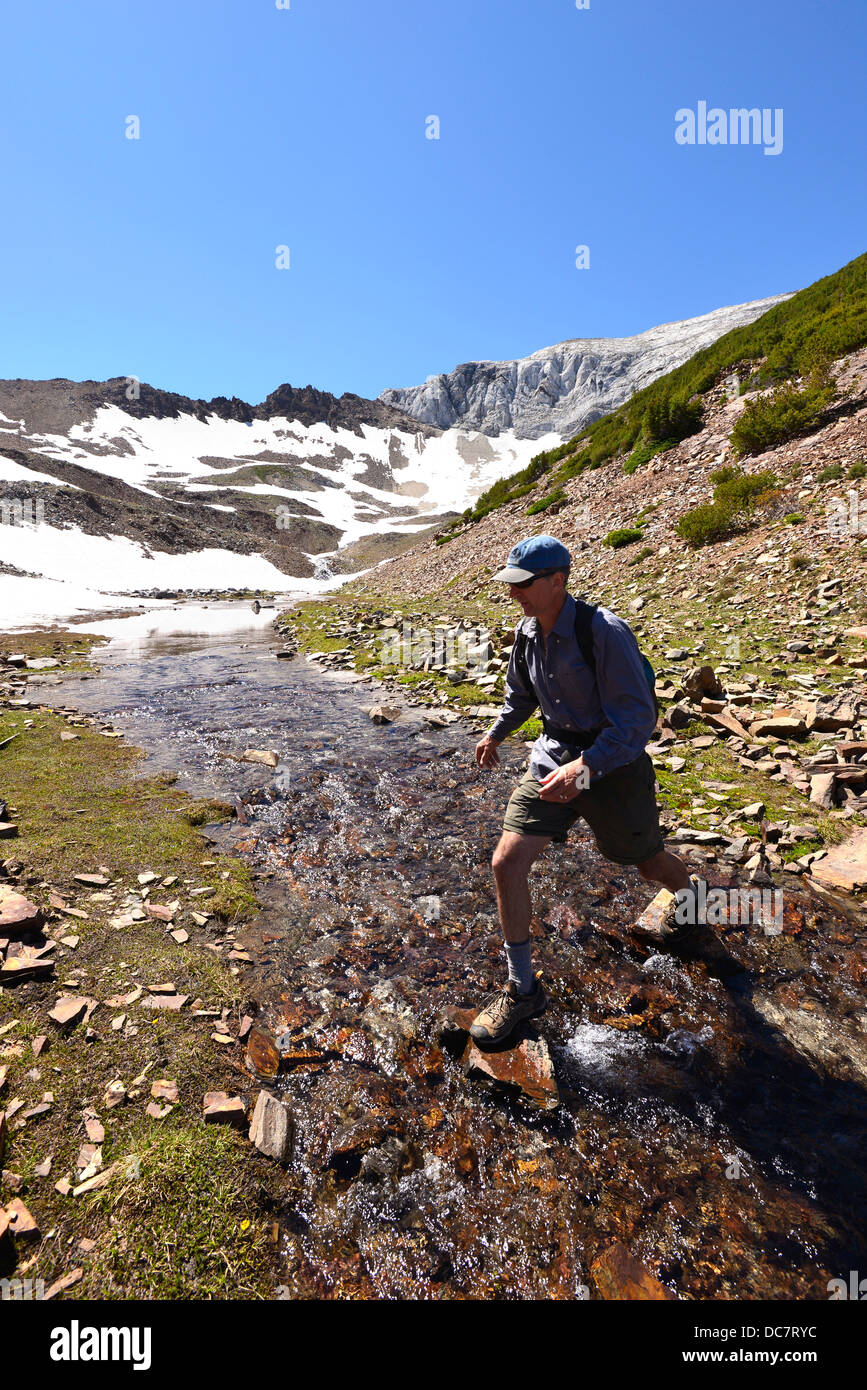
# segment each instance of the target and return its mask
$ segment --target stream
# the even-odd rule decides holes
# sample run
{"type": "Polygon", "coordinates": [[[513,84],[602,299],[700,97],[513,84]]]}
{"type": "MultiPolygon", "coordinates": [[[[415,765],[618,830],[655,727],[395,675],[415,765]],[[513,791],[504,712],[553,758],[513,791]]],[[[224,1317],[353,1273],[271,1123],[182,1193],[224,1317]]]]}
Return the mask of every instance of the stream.
{"type": "MultiPolygon", "coordinates": [[[[716,929],[743,971],[737,990],[699,963],[653,954],[628,931],[653,893],[634,871],[603,861],[580,822],[566,847],[552,846],[532,870],[534,951],[551,1002],[538,1027],[550,1049],[562,1099],[556,1110],[465,1075],[460,1059],[439,1044],[438,1020],[448,1004],[471,1008],[506,975],[489,866],[509,792],[525,766],[526,747],[505,744],[497,770],[476,768],[474,726],[462,721],[434,731],[411,706],[392,724],[375,725],[363,706],[397,701],[378,686],[304,661],[276,659],[275,610],[252,611],[236,602],[80,625],[112,637],[94,656],[100,676],[39,685],[39,700],[103,716],[149,754],[141,773],[174,770],[183,791],[237,801],[238,820],[207,832],[217,847],[245,856],[255,870],[263,914],[240,942],[255,957],[244,984],[291,1061],[275,1084],[295,1116],[296,1136],[281,1227],[282,1296],[354,1299],[567,1299],[596,1296],[592,1262],[617,1241],[682,1299],[828,1299],[828,1281],[866,1268],[863,1154],[867,1036],[865,937],[857,918],[842,916],[785,874],[784,930],[774,938],[747,924],[716,929]],[[236,760],[249,747],[279,752],[276,770],[236,760]]],[[[712,885],[738,882],[723,857],[703,868],[712,885]]]]}

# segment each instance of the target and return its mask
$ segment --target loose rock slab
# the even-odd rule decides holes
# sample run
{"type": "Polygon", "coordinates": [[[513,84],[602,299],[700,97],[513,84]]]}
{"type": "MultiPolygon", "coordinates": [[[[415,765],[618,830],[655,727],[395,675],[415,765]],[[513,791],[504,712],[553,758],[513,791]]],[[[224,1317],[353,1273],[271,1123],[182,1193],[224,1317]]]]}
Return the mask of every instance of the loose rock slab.
{"type": "Polygon", "coordinates": [[[270,1093],[263,1090],[258,1095],[251,1121],[249,1137],[252,1142],[263,1154],[285,1164],[291,1160],[294,1135],[293,1118],[288,1106],[270,1093]]]}
{"type": "Polygon", "coordinates": [[[227,1092],[218,1091],[205,1093],[203,1104],[203,1115],[205,1122],[238,1125],[242,1125],[246,1122],[244,1102],[240,1097],[229,1097],[227,1092]]]}
{"type": "Polygon", "coordinates": [[[811,865],[810,872],[815,880],[831,888],[840,888],[850,891],[867,887],[867,830],[859,829],[840,844],[829,848],[825,856],[811,865]]]}
{"type": "Polygon", "coordinates": [[[668,1289],[636,1260],[632,1257],[626,1247],[620,1242],[616,1242],[598,1256],[591,1266],[591,1274],[603,1300],[632,1300],[677,1301],[676,1295],[668,1289]]]}
{"type": "Polygon", "coordinates": [[[39,927],[43,920],[41,910],[23,895],[8,887],[0,887],[0,935],[5,936],[39,927]]]}
{"type": "Polygon", "coordinates": [[[556,1109],[560,1103],[560,1096],[549,1051],[545,1041],[528,1022],[516,1029],[514,1045],[496,1050],[480,1050],[468,1033],[476,1015],[474,1011],[452,1007],[444,1012],[439,1032],[443,1040],[450,1040],[451,1051],[463,1041],[461,1060],[466,1074],[518,1089],[546,1110],[556,1109]]]}

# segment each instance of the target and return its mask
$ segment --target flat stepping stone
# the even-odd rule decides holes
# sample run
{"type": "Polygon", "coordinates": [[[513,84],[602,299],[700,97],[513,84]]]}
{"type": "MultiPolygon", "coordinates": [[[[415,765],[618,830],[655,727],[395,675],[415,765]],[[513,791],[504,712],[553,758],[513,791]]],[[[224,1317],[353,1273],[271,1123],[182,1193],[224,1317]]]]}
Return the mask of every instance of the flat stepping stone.
{"type": "Polygon", "coordinates": [[[856,831],[839,845],[829,847],[826,856],[810,865],[810,873],[814,880],[830,888],[842,889],[850,892],[867,887],[867,830],[861,829],[856,831]]]}
{"type": "Polygon", "coordinates": [[[451,1007],[445,1011],[441,1022],[440,1037],[449,1050],[460,1051],[460,1059],[466,1075],[518,1090],[546,1110],[554,1110],[560,1105],[560,1096],[547,1043],[527,1020],[518,1027],[506,1046],[490,1049],[480,1049],[470,1035],[469,1030],[476,1016],[476,1011],[451,1007]]]}

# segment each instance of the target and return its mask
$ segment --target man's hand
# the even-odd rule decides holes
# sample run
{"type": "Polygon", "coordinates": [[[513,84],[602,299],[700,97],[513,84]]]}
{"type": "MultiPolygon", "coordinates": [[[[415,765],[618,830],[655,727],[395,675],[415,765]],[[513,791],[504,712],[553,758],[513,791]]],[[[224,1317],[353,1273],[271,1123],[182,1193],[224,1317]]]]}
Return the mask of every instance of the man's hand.
{"type": "Polygon", "coordinates": [[[573,799],[590,785],[590,770],[580,757],[578,759],[564,764],[547,775],[539,784],[540,799],[557,802],[566,802],[573,799]]]}
{"type": "Polygon", "coordinates": [[[476,761],[480,767],[494,767],[499,761],[499,742],[492,739],[486,735],[477,744],[475,750],[476,761]]]}

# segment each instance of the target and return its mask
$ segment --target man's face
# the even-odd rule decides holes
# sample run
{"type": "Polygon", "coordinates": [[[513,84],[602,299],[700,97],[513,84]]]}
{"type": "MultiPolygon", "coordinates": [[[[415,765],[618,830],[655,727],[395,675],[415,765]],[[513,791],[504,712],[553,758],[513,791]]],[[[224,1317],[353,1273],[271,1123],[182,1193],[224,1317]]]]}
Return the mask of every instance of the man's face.
{"type": "Polygon", "coordinates": [[[562,596],[563,582],[563,575],[559,573],[539,576],[530,584],[526,586],[515,584],[509,586],[510,597],[520,605],[525,616],[537,616],[549,609],[562,596]]]}

